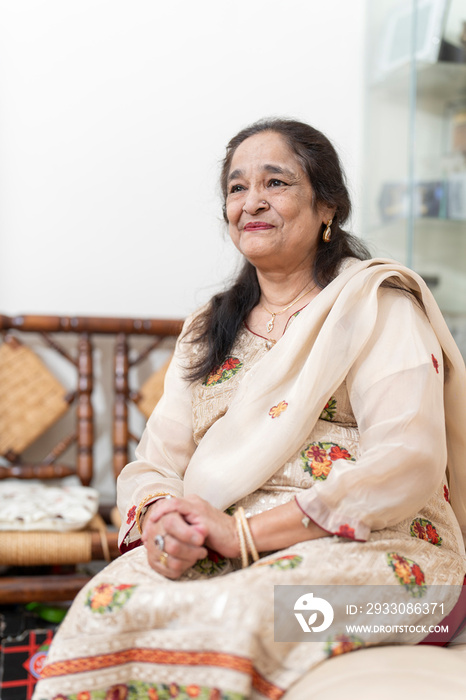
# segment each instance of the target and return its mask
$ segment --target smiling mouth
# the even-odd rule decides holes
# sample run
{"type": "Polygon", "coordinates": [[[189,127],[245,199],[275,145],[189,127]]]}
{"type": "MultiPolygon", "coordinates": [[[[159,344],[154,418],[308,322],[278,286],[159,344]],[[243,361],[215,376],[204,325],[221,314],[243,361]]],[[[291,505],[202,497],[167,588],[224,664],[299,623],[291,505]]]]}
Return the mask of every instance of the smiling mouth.
{"type": "Polygon", "coordinates": [[[259,221],[257,222],[250,222],[246,224],[243,228],[244,231],[254,231],[267,230],[273,228],[273,225],[270,224],[265,222],[259,221]]]}

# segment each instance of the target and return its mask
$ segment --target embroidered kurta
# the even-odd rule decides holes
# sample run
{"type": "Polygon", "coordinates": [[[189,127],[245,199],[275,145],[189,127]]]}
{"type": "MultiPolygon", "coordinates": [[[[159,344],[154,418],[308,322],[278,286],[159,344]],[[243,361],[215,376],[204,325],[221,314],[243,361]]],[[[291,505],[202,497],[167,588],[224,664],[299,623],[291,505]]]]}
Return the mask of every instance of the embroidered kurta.
{"type": "MultiPolygon", "coordinates": [[[[183,377],[193,346],[180,340],[166,382],[166,393],[151,418],[137,452],[137,460],[126,467],[119,480],[119,502],[123,523],[120,542],[127,553],[107,567],[80,593],[57,636],[35,700],[61,696],[74,700],[83,692],[89,700],[102,697],[113,688],[121,688],[121,697],[179,697],[232,698],[279,697],[306,671],[329,656],[367,644],[421,641],[423,633],[347,636],[343,631],[321,643],[276,644],[273,627],[273,590],[275,584],[376,584],[400,587],[407,601],[422,598],[433,584],[461,585],[466,568],[461,530],[450,502],[450,488],[445,471],[449,457],[444,404],[444,352],[426,314],[407,294],[377,286],[377,310],[372,315],[357,311],[357,324],[344,311],[325,326],[342,293],[337,291],[336,302],[327,289],[289,322],[283,338],[270,350],[266,340],[243,327],[228,358],[205,379],[190,386],[183,377]],[[238,563],[211,555],[172,583],[149,568],[135,523],[136,508],[143,499],[167,492],[175,495],[196,492],[224,510],[242,506],[249,516],[295,499],[303,512],[332,535],[268,554],[244,571],[238,563]],[[308,361],[312,353],[323,361],[312,367],[308,361]],[[319,348],[319,334],[330,337],[319,348]],[[201,457],[212,452],[207,468],[201,457]],[[300,336],[311,337],[310,348],[300,336]],[[252,447],[243,447],[256,434],[252,447]]],[[[359,304],[372,290],[358,279],[359,304]]],[[[462,478],[457,461],[453,477],[456,485],[462,478]]],[[[445,594],[446,613],[456,601],[445,594]]],[[[349,293],[343,308],[353,305],[349,293]]]]}

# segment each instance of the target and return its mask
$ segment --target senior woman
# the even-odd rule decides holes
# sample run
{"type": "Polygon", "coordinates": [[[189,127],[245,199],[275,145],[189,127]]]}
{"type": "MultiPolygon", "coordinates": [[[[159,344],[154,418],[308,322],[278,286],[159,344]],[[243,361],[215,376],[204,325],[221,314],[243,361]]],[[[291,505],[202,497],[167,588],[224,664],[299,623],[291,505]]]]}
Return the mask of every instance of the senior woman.
{"type": "MultiPolygon", "coordinates": [[[[369,260],[363,246],[341,229],[351,208],[338,156],[326,137],[305,123],[271,119],[244,129],[229,142],[221,176],[225,216],[233,243],[246,259],[236,283],[187,320],[166,378],[165,393],[148,422],[136,456],[118,478],[118,503],[122,515],[121,546],[124,555],[106,568],[80,593],[55,639],[35,698],[239,698],[260,697],[278,698],[312,667],[338,652],[386,641],[418,643],[426,633],[347,637],[342,626],[322,642],[274,642],[273,593],[276,584],[380,584],[401,591],[406,603],[422,598],[433,584],[462,585],[465,573],[466,489],[464,428],[466,424],[464,364],[429,291],[418,276],[393,261],[369,260]]],[[[434,624],[453,609],[459,593],[446,596],[434,624]]],[[[414,614],[403,620],[419,621],[414,614]]]]}

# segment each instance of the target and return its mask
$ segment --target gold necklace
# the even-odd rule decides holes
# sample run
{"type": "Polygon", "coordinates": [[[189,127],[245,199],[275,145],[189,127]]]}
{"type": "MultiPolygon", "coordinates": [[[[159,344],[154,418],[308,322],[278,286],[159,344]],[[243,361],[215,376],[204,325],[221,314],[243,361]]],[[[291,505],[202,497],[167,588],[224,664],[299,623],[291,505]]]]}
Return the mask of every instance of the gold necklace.
{"type": "Polygon", "coordinates": [[[289,304],[279,311],[275,312],[270,311],[261,301],[260,304],[270,315],[271,313],[271,318],[268,322],[266,326],[267,330],[269,333],[273,330],[275,317],[285,312],[306,295],[315,289],[317,285],[316,284],[311,288],[302,293],[289,304]]]}

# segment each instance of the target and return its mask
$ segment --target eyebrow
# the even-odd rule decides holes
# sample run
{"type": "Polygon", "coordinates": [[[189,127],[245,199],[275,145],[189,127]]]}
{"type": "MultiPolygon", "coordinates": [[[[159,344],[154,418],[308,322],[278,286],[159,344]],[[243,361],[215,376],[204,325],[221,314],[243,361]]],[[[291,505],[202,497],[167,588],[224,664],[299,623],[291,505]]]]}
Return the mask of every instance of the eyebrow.
{"type": "MultiPolygon", "coordinates": [[[[280,174],[290,178],[296,178],[296,173],[294,173],[290,170],[286,168],[280,166],[269,164],[265,164],[263,167],[263,171],[275,174],[280,174]]],[[[244,171],[240,169],[236,169],[232,171],[228,177],[228,182],[238,178],[244,175],[244,171]]]]}

